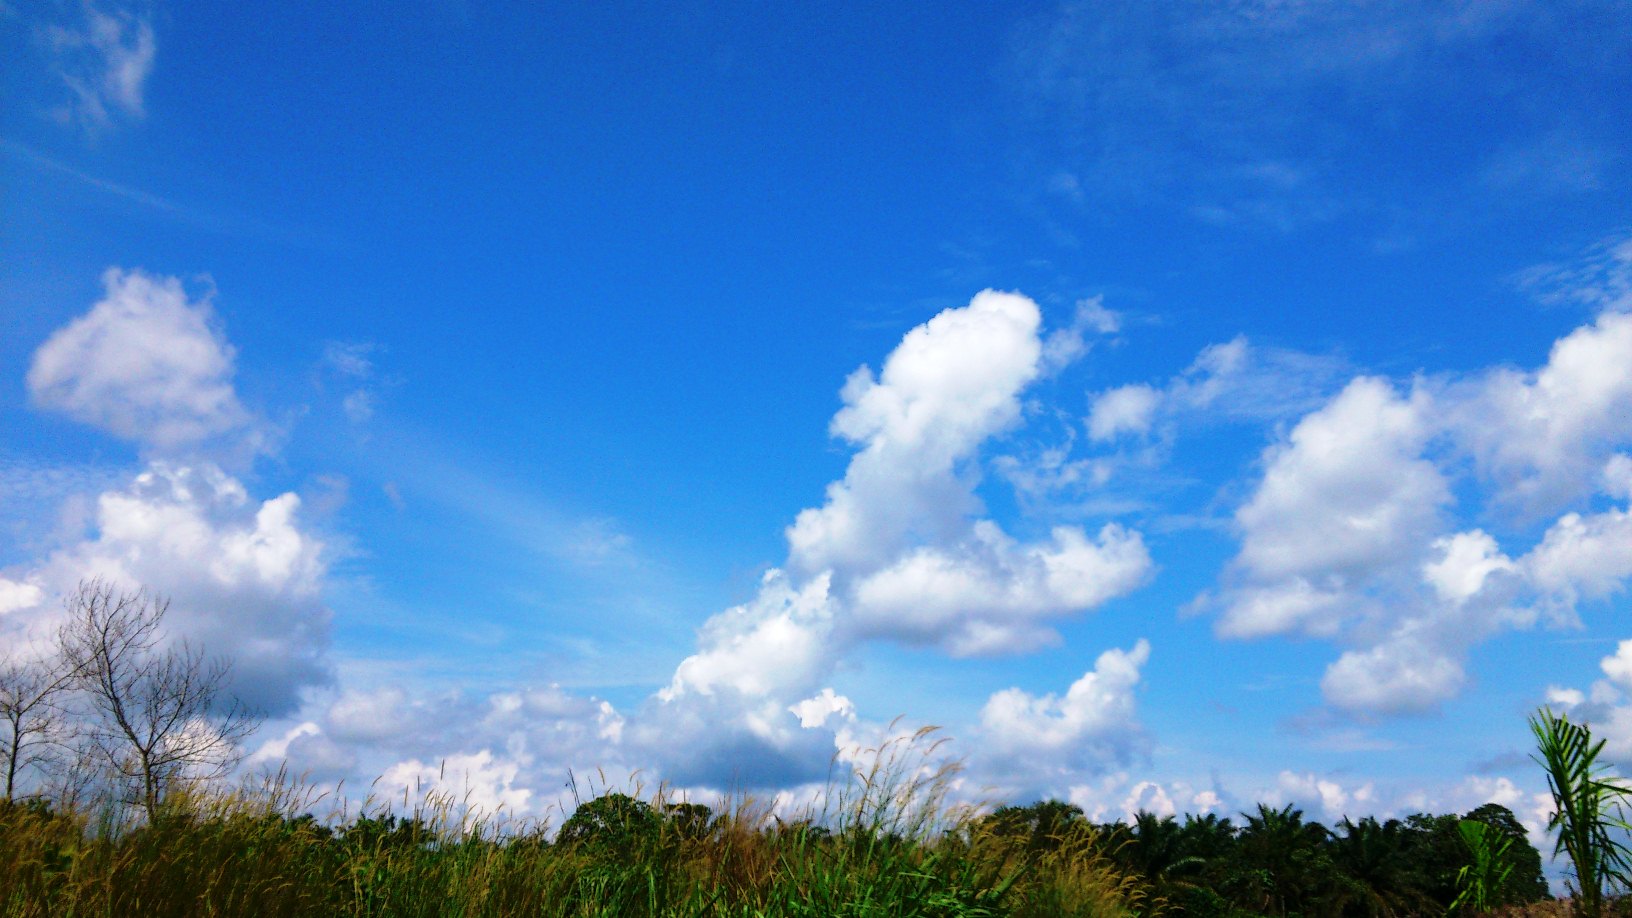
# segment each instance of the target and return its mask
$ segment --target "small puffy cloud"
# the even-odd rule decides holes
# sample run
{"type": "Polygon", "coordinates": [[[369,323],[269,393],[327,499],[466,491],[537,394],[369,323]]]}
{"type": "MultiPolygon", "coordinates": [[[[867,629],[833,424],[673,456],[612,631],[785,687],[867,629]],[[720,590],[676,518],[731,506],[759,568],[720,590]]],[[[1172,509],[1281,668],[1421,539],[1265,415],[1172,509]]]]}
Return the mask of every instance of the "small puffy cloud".
{"type": "Polygon", "coordinates": [[[824,688],[819,694],[790,706],[789,711],[799,718],[801,726],[808,729],[826,725],[833,717],[847,722],[855,719],[855,709],[853,704],[848,698],[837,694],[830,688],[824,688]]]}
{"type": "Polygon", "coordinates": [[[82,6],[83,20],[72,25],[58,25],[47,28],[44,35],[55,57],[55,69],[72,95],[70,101],[56,112],[58,118],[94,134],[111,127],[118,118],[139,119],[145,114],[144,98],[145,84],[153,69],[157,48],[153,29],[146,19],[124,10],[105,11],[88,2],[82,6]]]}
{"type": "Polygon", "coordinates": [[[1322,691],[1327,700],[1337,708],[1358,713],[1400,714],[1430,710],[1459,693],[1466,679],[1462,663],[1443,649],[1438,641],[1420,638],[1408,630],[1368,649],[1343,653],[1327,670],[1321,682],[1322,691]]]}
{"type": "Polygon", "coordinates": [[[1227,610],[1217,623],[1217,632],[1223,637],[1248,639],[1283,634],[1300,633],[1318,637],[1331,637],[1337,634],[1346,617],[1354,613],[1354,598],[1343,592],[1321,589],[1302,577],[1291,577],[1279,582],[1258,585],[1233,595],[1227,610]]]}
{"type": "Polygon", "coordinates": [[[1144,735],[1137,719],[1136,690],[1150,652],[1148,641],[1140,640],[1131,650],[1109,649],[1099,656],[1093,668],[1070,686],[1064,695],[1033,695],[1015,687],[992,694],[982,709],[978,722],[982,763],[1001,773],[1005,767],[1036,772],[1033,779],[1043,784],[1084,773],[1104,772],[1129,761],[1143,747],[1144,735]]]}
{"type": "Polygon", "coordinates": [[[1140,534],[1108,523],[1092,541],[1079,527],[1057,527],[1048,543],[1020,545],[987,520],[974,526],[973,538],[953,549],[924,546],[893,564],[856,582],[853,622],[863,634],[892,636],[906,641],[939,643],[958,656],[1028,649],[1055,637],[1039,620],[1091,608],[1132,591],[1146,580],[1153,566],[1140,534]]]}
{"type": "Polygon", "coordinates": [[[192,446],[226,433],[248,429],[252,421],[232,386],[235,352],[218,329],[209,297],[190,300],[179,279],[111,269],[103,274],[104,296],[90,311],[53,334],[36,352],[26,379],[34,403],[120,436],[164,451],[192,446]]]}
{"type": "Polygon", "coordinates": [[[1573,689],[1556,686],[1549,686],[1544,695],[1547,705],[1556,705],[1567,710],[1578,706],[1586,702],[1587,698],[1584,692],[1577,689],[1573,689]]]}
{"type": "Polygon", "coordinates": [[[1105,307],[1102,295],[1078,301],[1071,325],[1054,330],[1044,339],[1041,366],[1044,372],[1053,373],[1065,367],[1086,353],[1090,346],[1087,336],[1091,334],[1103,336],[1116,334],[1122,327],[1122,314],[1105,307]]]}
{"type": "Polygon", "coordinates": [[[0,617],[15,611],[31,609],[40,605],[44,598],[44,592],[37,584],[15,581],[0,577],[0,617]]]}
{"type": "Polygon", "coordinates": [[[1632,690],[1632,640],[1622,640],[1617,646],[1616,653],[1603,659],[1600,665],[1607,678],[1618,687],[1625,690],[1632,690]]]}
{"type": "Polygon", "coordinates": [[[1277,778],[1275,791],[1269,796],[1274,803],[1289,803],[1319,812],[1325,821],[1332,822],[1347,816],[1355,816],[1372,811],[1377,803],[1374,786],[1368,783],[1353,789],[1345,788],[1340,782],[1308,773],[1299,774],[1291,771],[1282,771],[1277,778]]]}
{"type": "Polygon", "coordinates": [[[1532,583],[1551,601],[1571,612],[1580,599],[1603,599],[1623,589],[1626,579],[1632,576],[1632,509],[1614,509],[1594,514],[1567,513],[1548,529],[1539,545],[1520,560],[1532,583]]]}
{"type": "Polygon", "coordinates": [[[1439,557],[1423,565],[1423,575],[1441,600],[1454,603],[1464,603],[1484,590],[1487,581],[1493,574],[1513,572],[1516,568],[1514,562],[1501,552],[1494,538],[1479,529],[1436,540],[1432,548],[1440,553],[1439,557]]]}
{"type": "Polygon", "coordinates": [[[1091,439],[1097,442],[1109,441],[1124,433],[1141,434],[1148,432],[1161,400],[1160,394],[1149,385],[1133,384],[1112,389],[1098,395],[1093,400],[1088,421],[1088,428],[1091,439]]]}
{"type": "Polygon", "coordinates": [[[1495,484],[1500,503],[1530,513],[1553,511],[1598,489],[1604,469],[1621,445],[1632,442],[1632,369],[1632,314],[1604,311],[1592,324],[1580,327],[1554,343],[1546,365],[1531,373],[1507,368],[1451,386],[1444,399],[1456,440],[1473,455],[1483,475],[1495,484]]]}
{"type": "Polygon", "coordinates": [[[1440,470],[1419,455],[1430,432],[1422,415],[1422,399],[1400,397],[1385,380],[1358,378],[1325,407],[1300,421],[1285,444],[1273,448],[1266,457],[1266,472],[1254,495],[1235,515],[1244,537],[1236,564],[1254,576],[1268,579],[1286,576],[1353,576],[1416,551],[1440,521],[1440,511],[1450,498],[1440,470]]]}

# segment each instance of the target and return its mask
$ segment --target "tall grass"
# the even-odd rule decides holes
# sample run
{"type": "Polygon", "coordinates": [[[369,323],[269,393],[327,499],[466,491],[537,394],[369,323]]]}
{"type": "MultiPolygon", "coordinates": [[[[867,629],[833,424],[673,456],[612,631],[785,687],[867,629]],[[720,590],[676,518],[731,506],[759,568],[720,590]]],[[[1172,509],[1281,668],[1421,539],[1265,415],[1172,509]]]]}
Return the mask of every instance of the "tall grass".
{"type": "Polygon", "coordinates": [[[625,823],[609,822],[569,842],[552,842],[546,826],[479,818],[452,798],[431,795],[417,805],[405,798],[400,808],[377,803],[316,818],[305,814],[323,802],[282,777],[233,793],[177,793],[151,822],[130,823],[108,810],[53,811],[40,804],[0,807],[0,914],[9,918],[148,915],[383,916],[674,916],[832,916],[922,918],[1122,916],[1143,912],[1136,882],[1117,871],[1099,851],[1090,827],[1082,826],[1041,854],[1021,841],[977,828],[974,811],[948,804],[955,766],[936,763],[933,737],[923,731],[867,751],[860,768],[842,770],[816,804],[791,816],[778,816],[770,802],[739,794],[723,802],[709,819],[665,791],[621,796],[606,811],[636,815],[625,823]]]}

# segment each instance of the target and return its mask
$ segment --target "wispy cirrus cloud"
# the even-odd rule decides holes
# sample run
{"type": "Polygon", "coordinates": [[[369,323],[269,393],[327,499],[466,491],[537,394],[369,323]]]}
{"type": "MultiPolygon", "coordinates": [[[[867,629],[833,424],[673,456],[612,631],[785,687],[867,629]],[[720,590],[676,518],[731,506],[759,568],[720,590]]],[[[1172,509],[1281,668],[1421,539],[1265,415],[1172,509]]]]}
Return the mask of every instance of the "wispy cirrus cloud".
{"type": "Polygon", "coordinates": [[[73,124],[93,136],[124,122],[141,120],[145,115],[145,86],[154,68],[158,48],[154,31],[148,18],[128,9],[104,9],[89,1],[79,5],[77,21],[47,25],[42,33],[52,55],[52,64],[71,97],[52,113],[64,124],[73,124]]]}
{"type": "Polygon", "coordinates": [[[1397,188],[1391,206],[1412,206],[1408,193],[1444,206],[1448,195],[1488,195],[1491,185],[1547,193],[1579,193],[1596,187],[1618,141],[1609,126],[1625,116],[1553,84],[1555,51],[1587,34],[1590,47],[1571,55],[1571,68],[1590,67],[1610,81],[1626,78],[1623,57],[1612,50],[1632,36],[1632,16],[1602,5],[1458,2],[1293,3],[1243,0],[1227,3],[1068,2],[1031,20],[1014,35],[1005,72],[1017,95],[1027,155],[1037,164],[1037,187],[1068,205],[1162,204],[1210,224],[1267,227],[1285,231],[1377,208],[1375,175],[1412,149],[1412,162],[1434,164],[1424,183],[1397,188]],[[1422,135],[1408,127],[1424,117],[1467,118],[1478,111],[1484,146],[1454,154],[1419,147],[1422,135]],[[1528,74],[1524,80],[1493,81],[1464,62],[1494,59],[1528,74]],[[1351,179],[1364,171],[1372,175],[1371,191],[1351,179]]]}

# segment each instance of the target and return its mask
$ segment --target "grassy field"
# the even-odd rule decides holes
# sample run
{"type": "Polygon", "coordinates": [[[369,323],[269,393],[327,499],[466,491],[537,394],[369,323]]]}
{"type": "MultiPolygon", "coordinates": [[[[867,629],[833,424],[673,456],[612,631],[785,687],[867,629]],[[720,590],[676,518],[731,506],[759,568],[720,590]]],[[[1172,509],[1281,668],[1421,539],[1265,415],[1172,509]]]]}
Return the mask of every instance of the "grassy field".
{"type": "Polygon", "coordinates": [[[586,802],[552,834],[543,826],[474,822],[450,801],[435,798],[399,817],[382,806],[365,806],[358,816],[307,816],[309,800],[280,780],[237,794],[172,792],[158,821],[127,824],[102,812],[56,812],[41,804],[0,807],[0,912],[7,916],[251,915],[260,916],[901,916],[1122,916],[1149,912],[1144,886],[1106,857],[1094,828],[1081,821],[1044,847],[1026,835],[979,827],[971,812],[946,805],[948,769],[883,763],[828,795],[825,807],[789,821],[746,795],[713,809],[652,795],[606,794],[586,802]]]}
{"type": "MultiPolygon", "coordinates": [[[[99,916],[619,916],[1025,918],[1150,916],[1356,918],[1459,915],[1560,915],[1578,912],[1548,899],[1539,855],[1510,811],[1490,803],[1462,816],[1417,814],[1401,820],[1349,822],[1330,830],[1289,806],[1224,817],[1163,817],[1142,812],[1131,824],[1094,824],[1064,801],[974,808],[951,802],[957,764],[939,760],[933,737],[924,731],[878,750],[862,771],[844,770],[810,808],[792,813],[745,794],[708,806],[635,787],[582,799],[560,825],[487,820],[450,798],[408,795],[355,808],[340,798],[322,798],[279,775],[234,792],[171,787],[154,819],[132,806],[55,807],[41,800],[0,804],[0,918],[99,916]],[[1475,857],[1474,842],[1483,838],[1487,858],[1475,857]]],[[[1618,902],[1601,914],[1623,914],[1618,902]]]]}

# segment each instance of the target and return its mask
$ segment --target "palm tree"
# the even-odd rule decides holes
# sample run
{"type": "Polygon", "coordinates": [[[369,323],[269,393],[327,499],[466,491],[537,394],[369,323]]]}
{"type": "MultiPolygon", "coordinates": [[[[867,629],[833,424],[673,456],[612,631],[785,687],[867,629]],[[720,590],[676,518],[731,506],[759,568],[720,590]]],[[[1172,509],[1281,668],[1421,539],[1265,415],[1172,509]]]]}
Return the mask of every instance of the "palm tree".
{"type": "Polygon", "coordinates": [[[1247,822],[1239,836],[1241,861],[1248,871],[1236,879],[1241,890],[1258,908],[1275,915],[1285,915],[1290,911],[1335,914],[1331,900],[1340,876],[1325,849],[1331,833],[1318,823],[1305,823],[1302,811],[1290,804],[1278,810],[1260,803],[1256,815],[1243,813],[1247,822]]]}
{"type": "Polygon", "coordinates": [[[1354,901],[1349,912],[1376,918],[1434,910],[1435,903],[1427,892],[1421,871],[1411,856],[1412,840],[1410,832],[1400,820],[1392,819],[1380,824],[1374,817],[1365,817],[1358,824],[1346,818],[1339,824],[1343,834],[1333,836],[1331,849],[1333,861],[1353,882],[1354,901]]]}
{"type": "Polygon", "coordinates": [[[1136,814],[1131,833],[1131,843],[1127,848],[1123,859],[1149,882],[1159,895],[1165,895],[1169,887],[1187,885],[1182,878],[1195,875],[1204,864],[1202,859],[1185,852],[1183,830],[1172,815],[1160,817],[1147,811],[1141,811],[1136,814]]]}
{"type": "Polygon", "coordinates": [[[1570,722],[1566,716],[1542,707],[1529,721],[1540,754],[1532,757],[1545,769],[1556,810],[1547,827],[1559,833],[1553,854],[1566,853],[1573,868],[1579,913],[1586,918],[1599,918],[1603,912],[1605,889],[1608,884],[1632,885],[1632,851],[1617,837],[1631,828],[1624,818],[1623,803],[1632,789],[1598,760],[1606,741],[1593,741],[1587,726],[1570,722]]]}

